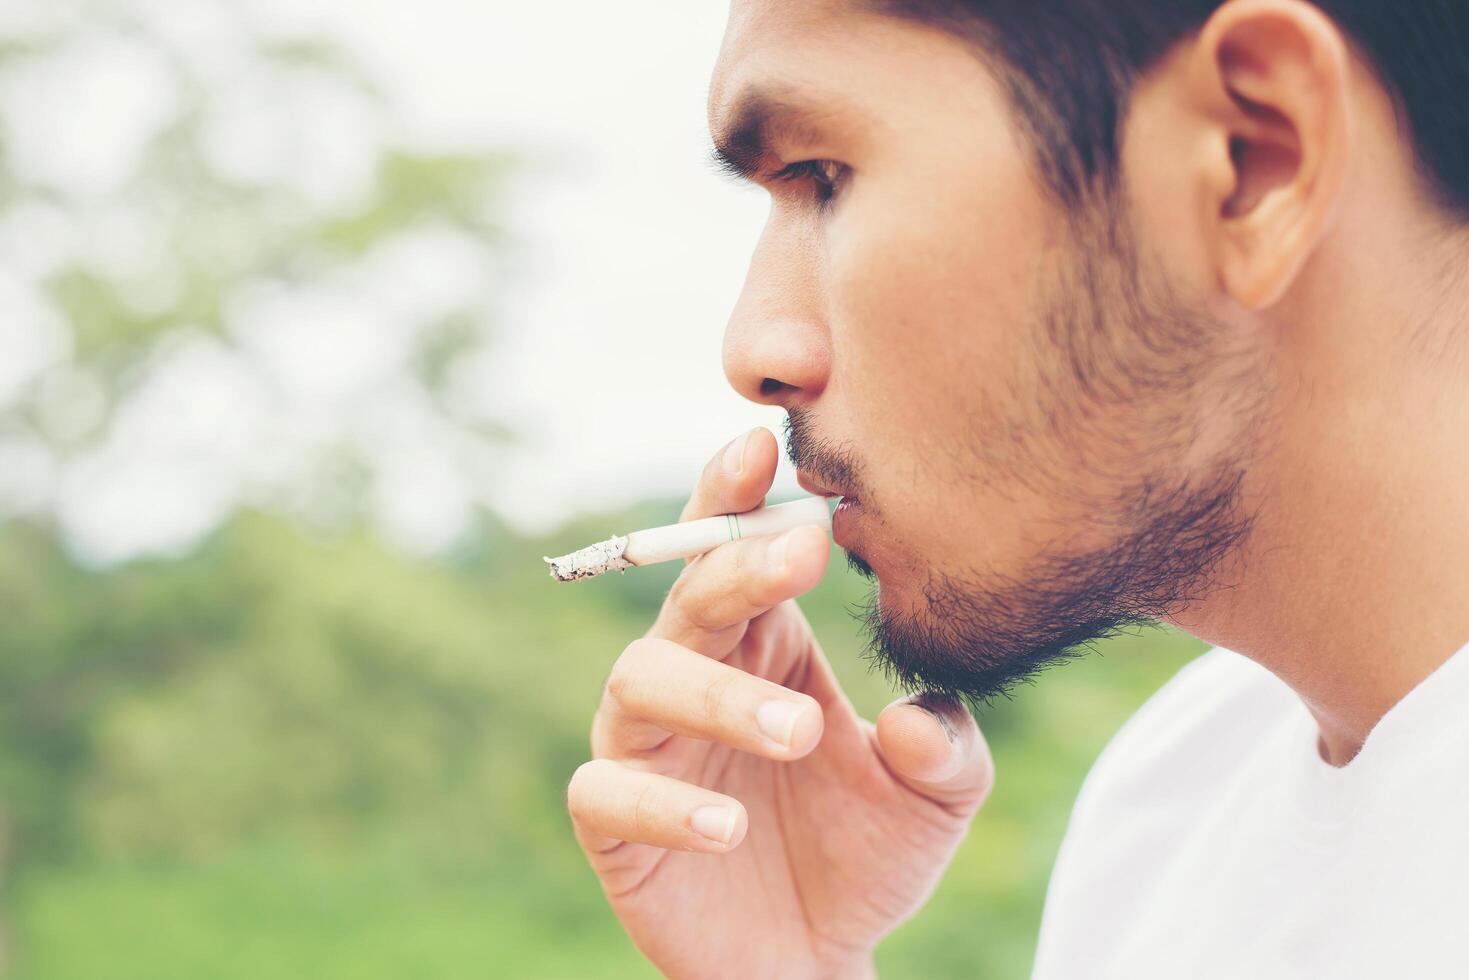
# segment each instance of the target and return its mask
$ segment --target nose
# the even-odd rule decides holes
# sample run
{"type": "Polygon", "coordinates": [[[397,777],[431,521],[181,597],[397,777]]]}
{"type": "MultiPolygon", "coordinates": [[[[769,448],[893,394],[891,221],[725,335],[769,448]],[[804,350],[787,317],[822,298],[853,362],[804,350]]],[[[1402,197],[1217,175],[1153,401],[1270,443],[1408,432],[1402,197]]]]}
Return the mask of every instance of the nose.
{"type": "Polygon", "coordinates": [[[725,330],[722,364],[727,378],[736,391],[751,401],[789,408],[813,402],[827,383],[831,365],[830,335],[822,316],[820,262],[814,240],[795,222],[781,217],[777,211],[767,223],[752,258],[744,286],[725,330]]]}

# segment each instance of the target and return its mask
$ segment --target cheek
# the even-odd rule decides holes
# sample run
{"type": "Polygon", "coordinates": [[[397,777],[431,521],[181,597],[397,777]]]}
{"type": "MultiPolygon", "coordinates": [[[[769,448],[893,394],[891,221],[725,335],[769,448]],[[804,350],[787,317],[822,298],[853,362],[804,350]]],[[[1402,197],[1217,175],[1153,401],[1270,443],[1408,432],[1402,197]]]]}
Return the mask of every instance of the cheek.
{"type": "Polygon", "coordinates": [[[954,483],[962,474],[942,469],[954,466],[955,448],[976,437],[971,420],[1017,389],[1025,377],[1036,269],[1051,246],[1050,216],[1026,169],[1017,164],[968,165],[956,174],[917,173],[885,183],[876,179],[852,196],[829,222],[826,238],[827,319],[832,336],[834,384],[843,391],[856,437],[875,459],[918,455],[934,476],[954,483]]]}
{"type": "Polygon", "coordinates": [[[834,212],[825,236],[826,314],[832,341],[833,415],[869,465],[864,474],[882,516],[882,529],[871,534],[865,554],[881,576],[884,607],[921,613],[932,568],[967,574],[979,568],[1014,575],[1027,567],[1058,517],[1054,502],[1016,479],[1017,466],[1029,475],[1036,405],[1058,395],[1044,380],[1042,290],[1067,255],[1059,218],[1018,155],[1007,162],[972,166],[952,179],[872,184],[850,198],[850,210],[834,212]]]}

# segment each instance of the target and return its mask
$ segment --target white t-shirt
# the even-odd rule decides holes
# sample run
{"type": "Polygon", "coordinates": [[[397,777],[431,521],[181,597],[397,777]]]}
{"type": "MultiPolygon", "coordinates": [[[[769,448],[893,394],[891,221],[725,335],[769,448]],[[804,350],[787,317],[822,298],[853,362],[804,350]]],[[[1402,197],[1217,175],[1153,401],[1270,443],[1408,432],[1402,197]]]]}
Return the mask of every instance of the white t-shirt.
{"type": "Polygon", "coordinates": [[[1185,978],[1469,978],[1469,650],[1467,646],[1407,695],[1373,729],[1356,759],[1340,769],[1319,757],[1317,724],[1296,695],[1265,669],[1232,652],[1216,649],[1187,666],[1128,722],[1104,752],[1082,788],[1051,880],[1033,976],[1038,980],[1185,978]]]}

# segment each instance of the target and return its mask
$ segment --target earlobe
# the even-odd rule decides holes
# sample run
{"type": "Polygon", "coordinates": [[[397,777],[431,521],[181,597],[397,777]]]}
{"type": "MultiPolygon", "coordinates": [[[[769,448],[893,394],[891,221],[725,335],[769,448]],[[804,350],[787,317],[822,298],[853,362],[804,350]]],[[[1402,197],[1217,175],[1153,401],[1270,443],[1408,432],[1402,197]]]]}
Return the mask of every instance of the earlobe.
{"type": "Polygon", "coordinates": [[[1305,0],[1235,0],[1219,8],[1198,37],[1197,54],[1206,60],[1218,89],[1225,95],[1222,123],[1227,128],[1231,182],[1218,203],[1215,252],[1221,284],[1237,303],[1256,310],[1276,304],[1290,287],[1328,230],[1344,187],[1350,154],[1350,114],[1346,43],[1333,23],[1305,0]]]}

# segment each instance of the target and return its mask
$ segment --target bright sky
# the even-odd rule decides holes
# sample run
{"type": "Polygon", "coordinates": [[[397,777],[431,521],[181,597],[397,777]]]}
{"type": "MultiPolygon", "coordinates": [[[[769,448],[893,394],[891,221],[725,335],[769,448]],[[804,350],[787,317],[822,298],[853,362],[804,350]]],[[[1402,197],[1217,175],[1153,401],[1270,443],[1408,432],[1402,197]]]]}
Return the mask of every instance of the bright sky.
{"type": "Polygon", "coordinates": [[[704,462],[722,443],[752,425],[779,426],[781,413],[746,403],[730,390],[720,369],[719,340],[765,214],[762,196],[715,178],[707,164],[706,91],[727,11],[724,2],[649,0],[549,4],[439,0],[344,0],[333,14],[333,26],[377,67],[421,138],[443,143],[482,142],[515,148],[525,156],[524,178],[515,187],[509,219],[531,271],[505,299],[489,385],[511,426],[526,438],[495,498],[514,519],[534,525],[554,524],[569,511],[623,502],[653,493],[684,494],[704,462]],[[564,394],[582,384],[607,396],[595,405],[569,404],[564,394]]]}
{"type": "MultiPolygon", "coordinates": [[[[707,162],[705,92],[723,28],[725,3],[628,0],[552,4],[423,0],[132,0],[116,8],[80,0],[26,0],[0,7],[0,35],[61,32],[65,45],[2,79],[0,109],[9,162],[21,175],[83,204],[75,216],[37,200],[0,217],[0,402],[40,379],[60,427],[83,432],[106,407],[86,378],[66,370],[66,334],[40,287],[50,272],[76,257],[129,280],[140,301],[169,296],[145,221],[112,199],[177,103],[160,51],[109,30],[97,11],[135,11],[215,91],[205,148],[210,166],[231,181],[288,183],[321,205],[350,200],[371,182],[370,163],[383,136],[421,148],[506,151],[522,161],[502,216],[514,244],[512,273],[494,298],[492,346],[473,373],[472,395],[519,437],[506,460],[466,477],[453,438],[433,429],[419,393],[383,367],[400,363],[409,325],[484,288],[473,243],[430,228],[385,245],[349,274],[290,288],[267,282],[243,283],[228,307],[234,347],[197,335],[159,353],[146,388],[119,408],[104,443],[62,468],[33,437],[0,432],[0,513],[53,509],[78,554],[101,563],[187,548],[260,487],[286,484],[316,447],[342,437],[374,457],[374,509],[387,536],[411,550],[432,550],[450,541],[480,500],[530,531],[554,526],[580,510],[615,507],[651,495],[683,495],[716,449],[752,425],[780,426],[780,412],[746,404],[729,389],[720,369],[720,337],[766,211],[762,195],[716,178],[707,162]],[[386,134],[330,83],[282,94],[253,74],[240,21],[277,38],[327,39],[357,54],[380,84],[399,132],[386,134]]],[[[799,492],[785,473],[775,494],[799,492]]]]}

